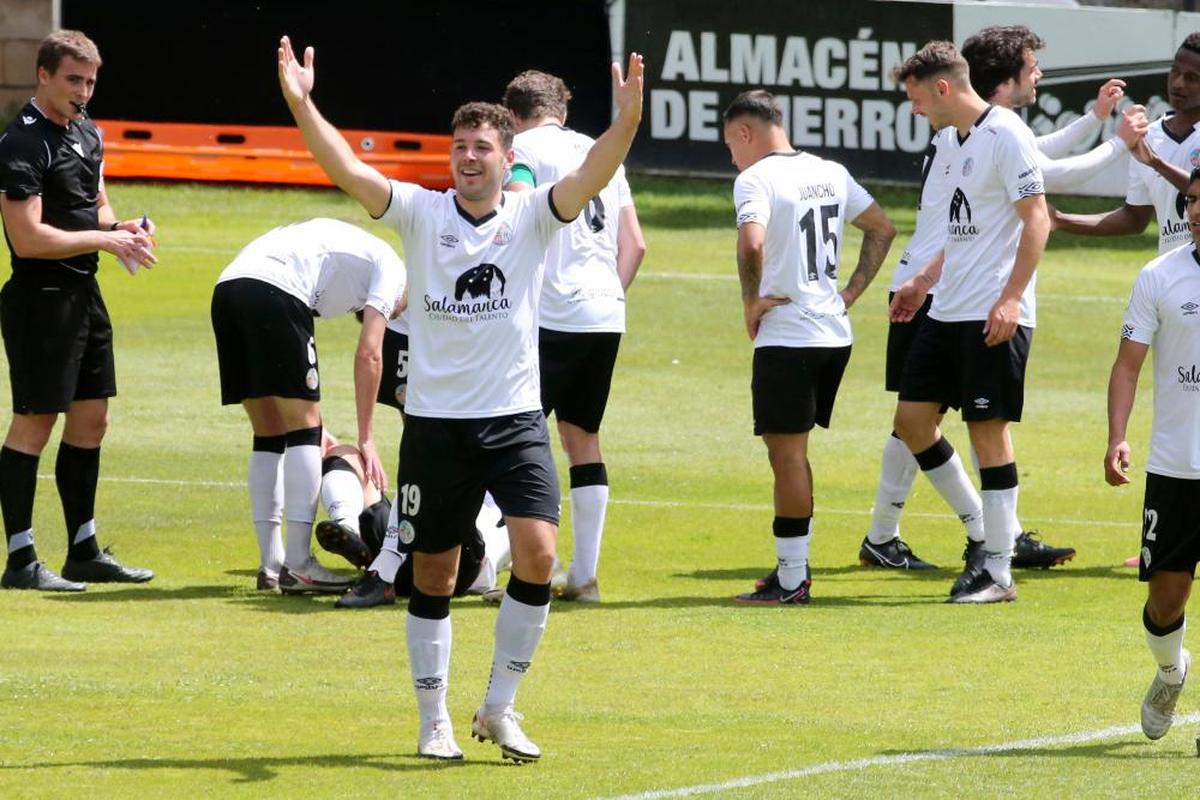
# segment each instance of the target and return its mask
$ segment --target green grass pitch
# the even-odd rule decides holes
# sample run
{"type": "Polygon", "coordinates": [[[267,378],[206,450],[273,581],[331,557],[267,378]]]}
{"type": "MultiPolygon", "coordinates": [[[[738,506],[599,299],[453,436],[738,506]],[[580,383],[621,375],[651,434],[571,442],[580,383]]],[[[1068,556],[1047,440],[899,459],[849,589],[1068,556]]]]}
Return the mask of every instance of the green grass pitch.
{"type": "MultiPolygon", "coordinates": [[[[751,346],[742,329],[729,184],[642,178],[633,181],[650,249],[629,300],[629,320],[603,434],[613,497],[601,565],[602,606],[555,605],[542,647],[517,700],[530,735],[547,753],[539,765],[502,766],[496,747],[468,741],[468,723],[487,683],[495,610],[471,598],[455,602],[450,707],[467,761],[448,767],[416,759],[416,712],[407,668],[403,607],[335,612],[331,598],[285,598],[252,591],[257,556],[243,483],[251,432],[239,408],[221,408],[208,306],[215,276],[243,244],[274,225],[320,215],[348,219],[396,241],[337,192],[121,183],[109,187],[115,205],[126,218],[148,212],[159,222],[160,266],[131,278],[107,255],[100,276],[115,324],[119,388],[104,449],[98,512],[100,536],[123,560],[157,570],[153,584],[93,588],[76,597],[5,591],[0,598],[0,798],[249,797],[592,798],[702,787],[721,797],[1192,797],[1200,774],[1191,721],[1152,744],[1132,728],[1152,667],[1139,622],[1144,589],[1121,561],[1136,552],[1151,396],[1145,380],[1133,423],[1136,483],[1120,492],[1103,485],[1106,382],[1132,277],[1154,253],[1154,237],[1092,242],[1055,236],[1039,270],[1039,319],[1028,376],[1026,420],[1015,429],[1023,524],[1079,551],[1076,561],[1047,572],[1017,572],[1020,601],[999,607],[959,608],[942,602],[960,566],[962,530],[923,478],[904,516],[903,533],[920,555],[943,566],[934,574],[904,575],[868,570],[857,563],[895,398],[882,391],[886,282],[914,218],[911,190],[877,191],[902,233],[876,283],[851,312],[857,339],[830,430],[816,430],[810,443],[816,482],[813,604],[806,608],[741,608],[729,599],[772,565],[770,475],[762,444],[751,435],[749,384],[751,346]]],[[[354,436],[351,356],[357,328],[350,318],[318,322],[326,425],[342,438],[354,436]]],[[[40,480],[34,521],[42,557],[59,568],[66,540],[52,480],[40,480]]],[[[393,477],[401,423],[393,411],[379,408],[380,450],[393,477]]],[[[860,239],[849,226],[842,273],[852,268],[860,239]]],[[[6,365],[0,377],[0,425],[10,411],[6,365]]],[[[559,551],[570,555],[570,506],[566,506],[559,551]]],[[[947,434],[965,452],[965,428],[953,420],[947,434]]],[[[1180,702],[1184,715],[1198,710],[1193,687],[1180,702]]],[[[1066,207],[1106,207],[1107,202],[1063,200],[1066,207]]],[[[53,439],[39,473],[53,473],[53,439]]]]}

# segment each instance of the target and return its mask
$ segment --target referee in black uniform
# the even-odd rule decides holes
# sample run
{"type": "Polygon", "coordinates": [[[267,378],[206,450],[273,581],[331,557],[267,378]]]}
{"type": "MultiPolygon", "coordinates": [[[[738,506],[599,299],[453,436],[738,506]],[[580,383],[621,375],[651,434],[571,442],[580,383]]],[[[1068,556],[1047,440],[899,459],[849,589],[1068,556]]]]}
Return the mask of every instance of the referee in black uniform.
{"type": "Polygon", "coordinates": [[[101,172],[103,149],[99,134],[84,109],[94,89],[101,60],[96,45],[80,32],[63,30],[44,38],[37,53],[37,92],[0,137],[0,209],[14,274],[0,292],[0,325],[10,372],[14,414],[0,453],[0,501],[7,542],[7,561],[0,583],[5,588],[81,592],[86,582],[144,582],[154,577],[152,571],[123,566],[97,545],[94,509],[101,443],[107,427],[107,399],[116,393],[111,324],[95,278],[99,249],[112,253],[130,268],[153,265],[150,222],[118,221],[105,194],[101,172]],[[66,522],[68,551],[61,578],[38,560],[33,541],[32,516],[39,457],[61,412],[67,415],[54,470],[66,522]]]}

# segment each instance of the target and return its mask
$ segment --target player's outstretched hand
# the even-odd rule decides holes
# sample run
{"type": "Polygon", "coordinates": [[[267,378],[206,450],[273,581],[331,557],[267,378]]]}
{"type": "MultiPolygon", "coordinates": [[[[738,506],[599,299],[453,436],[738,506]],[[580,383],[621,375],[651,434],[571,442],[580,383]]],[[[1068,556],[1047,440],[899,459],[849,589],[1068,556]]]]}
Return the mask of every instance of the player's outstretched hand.
{"type": "Polygon", "coordinates": [[[914,278],[906,282],[896,290],[890,303],[888,315],[891,322],[902,323],[911,321],[923,305],[928,294],[928,287],[921,281],[914,278]]]}
{"type": "Polygon", "coordinates": [[[1000,299],[993,306],[984,325],[983,331],[985,338],[985,345],[992,347],[1006,342],[1012,338],[1016,331],[1018,325],[1020,308],[1018,299],[1000,299]]]}
{"type": "Polygon", "coordinates": [[[770,309],[792,302],[789,298],[773,297],[758,297],[752,302],[744,304],[744,314],[747,333],[752,341],[756,338],[762,319],[770,309]]]}
{"type": "Polygon", "coordinates": [[[1105,82],[1099,89],[1096,103],[1093,107],[1093,111],[1100,120],[1106,120],[1124,95],[1125,82],[1120,79],[1114,78],[1105,82]]]}
{"type": "Polygon", "coordinates": [[[1131,483],[1127,473],[1131,465],[1131,450],[1127,442],[1123,440],[1109,447],[1105,457],[1105,480],[1111,486],[1119,486],[1131,483]]]}
{"type": "Polygon", "coordinates": [[[642,55],[631,52],[626,76],[623,80],[619,62],[613,62],[611,66],[615,104],[618,111],[618,118],[626,121],[635,126],[640,123],[643,102],[644,66],[642,55]]]}
{"type": "Polygon", "coordinates": [[[358,444],[364,467],[364,475],[367,481],[373,484],[382,491],[387,489],[387,477],[374,443],[371,439],[358,444]]]}
{"type": "Polygon", "coordinates": [[[290,107],[304,102],[311,93],[314,83],[314,48],[310,46],[305,49],[303,65],[296,59],[289,37],[285,35],[281,38],[278,50],[278,74],[282,93],[290,107]]]}

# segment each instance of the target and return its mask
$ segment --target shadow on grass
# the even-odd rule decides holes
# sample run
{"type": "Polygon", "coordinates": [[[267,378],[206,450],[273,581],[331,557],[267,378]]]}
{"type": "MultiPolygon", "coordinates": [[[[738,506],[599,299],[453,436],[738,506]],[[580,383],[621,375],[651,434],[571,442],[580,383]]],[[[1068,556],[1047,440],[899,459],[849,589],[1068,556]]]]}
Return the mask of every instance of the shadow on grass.
{"type": "Polygon", "coordinates": [[[221,600],[238,605],[276,613],[291,614],[307,614],[333,610],[332,601],[327,601],[328,595],[295,595],[283,596],[274,592],[260,592],[246,586],[220,584],[216,585],[191,585],[168,588],[140,586],[130,586],[91,588],[82,593],[68,593],[46,594],[44,598],[52,602],[67,603],[161,602],[168,601],[221,600]]]}
{"type": "MultiPolygon", "coordinates": [[[[947,580],[951,581],[960,574],[961,566],[951,568],[943,566],[935,570],[926,570],[902,572],[854,564],[829,567],[812,567],[813,579],[849,575],[866,578],[875,577],[887,578],[902,577],[906,580],[943,582],[947,580]]],[[[1087,567],[1062,566],[1049,569],[1016,568],[1012,571],[1018,583],[1028,580],[1102,578],[1107,579],[1136,580],[1136,569],[1119,566],[1100,565],[1087,567]]],[[[686,573],[682,572],[672,574],[673,578],[705,580],[753,581],[765,576],[771,567],[747,567],[749,568],[701,569],[686,573]]]]}
{"type": "MultiPolygon", "coordinates": [[[[606,601],[599,604],[586,604],[558,601],[554,601],[552,614],[573,613],[589,613],[635,609],[726,608],[743,613],[765,613],[782,607],[775,605],[756,606],[736,603],[732,593],[726,596],[685,596],[606,601]]],[[[935,595],[900,597],[890,595],[825,596],[818,593],[814,595],[812,606],[821,608],[923,606],[945,604],[946,595],[940,592],[935,595]]],[[[804,610],[797,610],[801,615],[804,610]]]]}
{"type": "Polygon", "coordinates": [[[182,758],[137,758],[71,762],[11,763],[0,764],[0,770],[40,770],[82,768],[87,769],[172,770],[209,770],[230,772],[233,783],[258,783],[276,779],[280,769],[293,767],[307,769],[315,767],[375,769],[384,772],[429,772],[450,769],[477,768],[498,768],[516,766],[502,761],[440,761],[421,758],[412,754],[370,754],[358,755],[339,754],[286,757],[188,759],[182,758]]]}

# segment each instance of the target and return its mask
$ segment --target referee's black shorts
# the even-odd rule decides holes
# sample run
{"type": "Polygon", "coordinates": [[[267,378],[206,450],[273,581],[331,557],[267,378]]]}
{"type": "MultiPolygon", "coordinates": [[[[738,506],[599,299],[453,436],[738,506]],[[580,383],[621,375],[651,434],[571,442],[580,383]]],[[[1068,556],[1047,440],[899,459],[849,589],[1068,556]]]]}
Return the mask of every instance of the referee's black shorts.
{"type": "Polygon", "coordinates": [[[78,276],[54,272],[48,274],[16,273],[0,291],[0,327],[8,360],[14,414],[38,414],[66,412],[73,401],[107,398],[116,394],[113,334],[110,318],[94,276],[78,276]]]}

